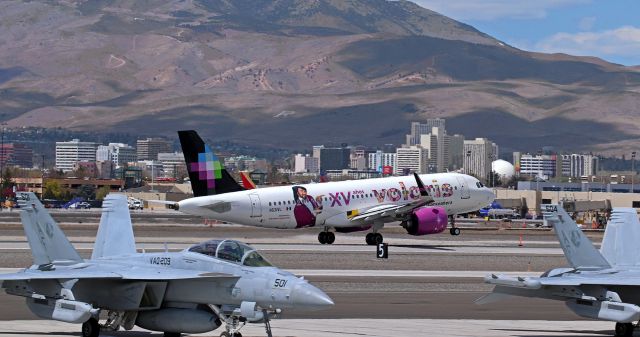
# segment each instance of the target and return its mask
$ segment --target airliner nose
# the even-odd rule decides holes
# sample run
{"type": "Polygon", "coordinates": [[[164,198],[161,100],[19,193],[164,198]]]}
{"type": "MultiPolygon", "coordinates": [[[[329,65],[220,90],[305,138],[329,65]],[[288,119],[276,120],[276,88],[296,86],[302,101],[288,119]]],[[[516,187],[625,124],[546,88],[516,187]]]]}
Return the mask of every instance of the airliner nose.
{"type": "Polygon", "coordinates": [[[314,286],[306,282],[298,282],[291,291],[291,301],[294,306],[309,310],[317,310],[326,309],[334,305],[333,301],[326,293],[314,286]]]}
{"type": "Polygon", "coordinates": [[[496,195],[494,193],[491,189],[485,188],[483,192],[484,196],[489,204],[495,200],[496,199],[496,195]]]}

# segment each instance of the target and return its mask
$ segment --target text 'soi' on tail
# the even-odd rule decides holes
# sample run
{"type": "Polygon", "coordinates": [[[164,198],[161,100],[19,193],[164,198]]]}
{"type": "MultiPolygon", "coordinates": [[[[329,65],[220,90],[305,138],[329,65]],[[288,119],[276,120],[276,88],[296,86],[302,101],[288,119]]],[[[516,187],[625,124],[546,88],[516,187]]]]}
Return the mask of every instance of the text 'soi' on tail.
{"type": "Polygon", "coordinates": [[[194,195],[196,197],[221,194],[245,190],[242,186],[239,185],[227,171],[222,164],[219,158],[194,130],[187,130],[185,131],[178,131],[178,133],[194,195]]]}

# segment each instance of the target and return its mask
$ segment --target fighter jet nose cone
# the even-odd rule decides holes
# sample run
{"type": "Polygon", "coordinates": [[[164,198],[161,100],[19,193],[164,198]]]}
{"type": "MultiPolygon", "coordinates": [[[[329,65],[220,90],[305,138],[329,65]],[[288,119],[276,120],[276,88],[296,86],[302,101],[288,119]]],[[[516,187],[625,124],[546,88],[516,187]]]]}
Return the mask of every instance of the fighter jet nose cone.
{"type": "Polygon", "coordinates": [[[308,283],[304,282],[305,283],[298,283],[292,291],[291,298],[293,303],[296,307],[300,307],[300,309],[317,310],[328,308],[334,305],[333,300],[325,293],[323,291],[308,283]]]}

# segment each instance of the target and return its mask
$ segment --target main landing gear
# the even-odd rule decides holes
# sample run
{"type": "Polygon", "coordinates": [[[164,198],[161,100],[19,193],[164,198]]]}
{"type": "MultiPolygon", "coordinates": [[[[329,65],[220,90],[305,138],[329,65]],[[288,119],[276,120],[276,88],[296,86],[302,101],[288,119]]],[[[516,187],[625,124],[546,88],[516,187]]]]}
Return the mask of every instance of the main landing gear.
{"type": "Polygon", "coordinates": [[[461,231],[459,228],[455,226],[455,221],[456,215],[450,215],[449,218],[451,225],[451,227],[449,231],[452,236],[456,236],[460,235],[461,231]]]}
{"type": "Polygon", "coordinates": [[[98,337],[100,333],[100,326],[98,320],[92,317],[88,320],[82,324],[82,336],[85,337],[98,337]]]}
{"type": "Polygon", "coordinates": [[[335,235],[333,232],[327,231],[322,231],[324,232],[320,232],[318,236],[318,241],[322,244],[333,244],[335,241],[335,235]]]}
{"type": "Polygon", "coordinates": [[[615,335],[618,337],[632,337],[635,328],[634,324],[630,323],[616,323],[615,328],[615,335]]]}
{"type": "Polygon", "coordinates": [[[366,241],[367,245],[377,245],[383,243],[384,239],[381,233],[368,233],[366,236],[366,241]]]}

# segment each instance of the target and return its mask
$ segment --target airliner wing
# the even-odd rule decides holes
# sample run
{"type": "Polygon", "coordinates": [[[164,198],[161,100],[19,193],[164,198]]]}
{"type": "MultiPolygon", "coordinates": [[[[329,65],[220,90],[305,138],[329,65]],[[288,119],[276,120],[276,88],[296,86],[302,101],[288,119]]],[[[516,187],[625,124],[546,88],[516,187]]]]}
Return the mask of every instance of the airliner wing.
{"type": "Polygon", "coordinates": [[[415,178],[421,195],[419,199],[407,204],[400,205],[392,204],[380,205],[369,209],[362,213],[351,218],[351,222],[368,222],[384,218],[388,218],[388,221],[397,221],[413,211],[414,209],[425,206],[433,202],[434,200],[428,193],[424,184],[417,173],[413,173],[415,178]]]}
{"type": "Polygon", "coordinates": [[[389,221],[394,221],[400,218],[414,210],[416,208],[424,206],[431,202],[428,201],[418,200],[411,203],[403,205],[394,205],[392,204],[376,206],[350,219],[353,222],[361,221],[368,222],[383,218],[390,218],[389,221]]]}

